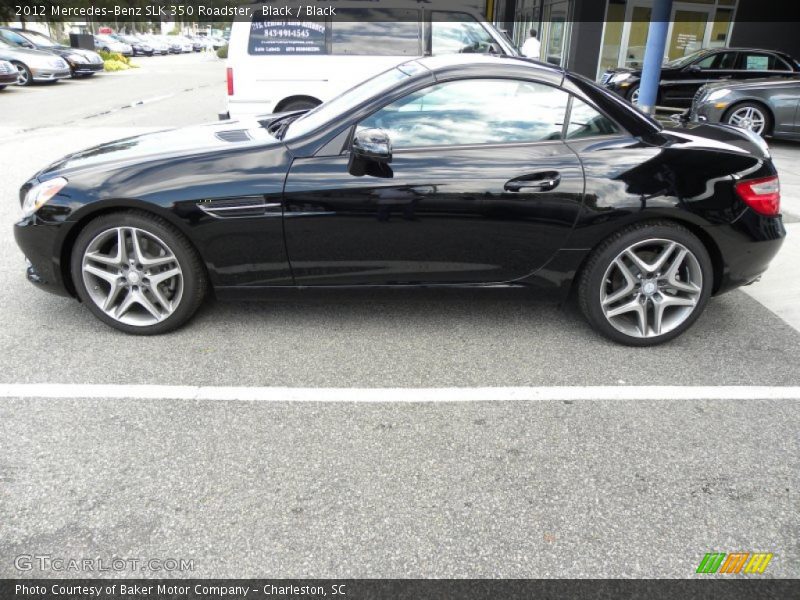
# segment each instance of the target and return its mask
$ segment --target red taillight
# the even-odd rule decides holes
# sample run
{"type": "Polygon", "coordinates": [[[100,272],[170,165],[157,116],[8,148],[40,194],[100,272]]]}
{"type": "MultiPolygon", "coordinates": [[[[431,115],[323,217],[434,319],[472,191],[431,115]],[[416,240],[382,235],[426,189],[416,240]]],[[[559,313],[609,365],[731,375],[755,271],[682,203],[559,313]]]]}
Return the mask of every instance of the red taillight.
{"type": "Polygon", "coordinates": [[[227,82],[227,94],[230,96],[234,95],[233,71],[231,67],[226,68],[227,82]]]}
{"type": "Polygon", "coordinates": [[[754,210],[760,214],[767,216],[777,216],[780,211],[780,190],[779,179],[776,175],[763,178],[741,181],[735,185],[736,192],[743,201],[754,210]]]}

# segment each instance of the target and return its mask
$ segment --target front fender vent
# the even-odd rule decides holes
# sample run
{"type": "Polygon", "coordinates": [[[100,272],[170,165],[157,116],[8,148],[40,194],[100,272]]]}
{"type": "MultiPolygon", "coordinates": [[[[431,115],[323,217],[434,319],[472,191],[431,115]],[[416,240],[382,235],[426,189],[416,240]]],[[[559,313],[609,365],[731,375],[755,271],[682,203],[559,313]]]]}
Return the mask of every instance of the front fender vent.
{"type": "Polygon", "coordinates": [[[230,143],[245,142],[252,139],[247,130],[227,130],[216,132],[215,135],[219,140],[230,143]]]}
{"type": "Polygon", "coordinates": [[[197,204],[198,208],[210,216],[221,219],[233,218],[267,216],[281,216],[281,202],[267,202],[263,196],[255,196],[253,197],[247,197],[207,200],[197,204]]]}

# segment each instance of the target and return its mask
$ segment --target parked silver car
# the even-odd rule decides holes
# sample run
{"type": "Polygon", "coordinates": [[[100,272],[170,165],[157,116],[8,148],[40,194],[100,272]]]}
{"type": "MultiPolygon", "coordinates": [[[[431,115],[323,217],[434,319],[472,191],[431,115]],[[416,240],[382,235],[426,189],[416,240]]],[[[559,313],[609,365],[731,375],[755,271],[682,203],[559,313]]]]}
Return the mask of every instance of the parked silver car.
{"type": "Polygon", "coordinates": [[[16,84],[17,80],[17,70],[13,64],[5,60],[0,60],[0,90],[4,89],[7,85],[16,84]]]}
{"type": "Polygon", "coordinates": [[[106,52],[115,52],[127,56],[133,56],[133,48],[128,44],[117,40],[105,34],[96,34],[94,37],[95,50],[102,50],[106,52]]]}
{"type": "Polygon", "coordinates": [[[34,82],[50,82],[71,77],[71,73],[69,65],[65,60],[53,53],[13,46],[0,39],[0,59],[6,60],[12,63],[17,71],[17,85],[26,86],[34,82]]]}
{"type": "Polygon", "coordinates": [[[696,94],[688,116],[691,121],[699,122],[722,123],[748,129],[761,136],[769,135],[791,139],[800,139],[800,80],[774,79],[760,79],[740,82],[717,82],[705,85],[696,94]]]}

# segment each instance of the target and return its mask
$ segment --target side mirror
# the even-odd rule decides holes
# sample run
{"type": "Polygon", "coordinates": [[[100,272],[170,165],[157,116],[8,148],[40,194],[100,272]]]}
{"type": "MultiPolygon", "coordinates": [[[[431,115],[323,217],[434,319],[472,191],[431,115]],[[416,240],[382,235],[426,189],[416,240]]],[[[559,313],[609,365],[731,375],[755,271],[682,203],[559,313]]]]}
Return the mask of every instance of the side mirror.
{"type": "Polygon", "coordinates": [[[693,64],[688,66],[686,70],[689,72],[694,73],[698,73],[702,71],[702,69],[699,65],[695,64],[693,64]]]}
{"type": "Polygon", "coordinates": [[[376,177],[389,178],[393,177],[393,172],[389,164],[392,160],[392,149],[390,137],[383,129],[364,129],[356,131],[351,144],[348,166],[348,172],[355,176],[371,175],[376,177]]]}
{"type": "Polygon", "coordinates": [[[351,151],[356,157],[367,160],[384,163],[389,163],[392,159],[392,154],[391,141],[388,134],[383,129],[363,129],[356,132],[352,142],[351,151]]]}

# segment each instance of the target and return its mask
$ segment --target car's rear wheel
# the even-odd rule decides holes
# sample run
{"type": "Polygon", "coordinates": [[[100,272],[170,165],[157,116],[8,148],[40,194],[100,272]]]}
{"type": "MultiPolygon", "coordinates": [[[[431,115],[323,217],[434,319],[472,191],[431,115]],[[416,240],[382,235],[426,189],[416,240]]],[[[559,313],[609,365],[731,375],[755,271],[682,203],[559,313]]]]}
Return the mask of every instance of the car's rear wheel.
{"type": "Polygon", "coordinates": [[[633,346],[646,346],[659,344],[675,338],[691,326],[703,311],[711,294],[713,278],[713,268],[706,248],[696,236],[683,227],[671,222],[665,221],[633,225],[611,236],[593,252],[582,272],[579,283],[579,300],[582,312],[597,331],[614,341],[633,346]]]}
{"type": "Polygon", "coordinates": [[[21,63],[14,63],[18,73],[17,85],[22,86],[27,86],[31,84],[33,80],[32,74],[29,68],[25,65],[21,63]]]}
{"type": "Polygon", "coordinates": [[[193,247],[179,231],[162,219],[141,212],[122,212],[102,216],[90,222],[79,235],[72,252],[71,265],[72,278],[79,297],[98,318],[111,326],[128,333],[147,335],[163,333],[174,329],[185,323],[196,311],[205,296],[207,285],[205,270],[193,247]]]}
{"type": "Polygon", "coordinates": [[[728,110],[724,118],[726,123],[734,126],[749,130],[759,135],[763,136],[771,131],[771,116],[767,110],[761,105],[753,103],[742,103],[735,106],[728,110]]]}

